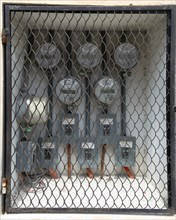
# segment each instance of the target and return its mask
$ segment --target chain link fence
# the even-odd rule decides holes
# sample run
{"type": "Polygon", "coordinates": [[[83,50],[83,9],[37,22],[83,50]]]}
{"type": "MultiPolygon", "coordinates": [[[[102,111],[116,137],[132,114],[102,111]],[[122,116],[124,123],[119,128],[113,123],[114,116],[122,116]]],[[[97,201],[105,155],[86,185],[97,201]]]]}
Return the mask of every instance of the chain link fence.
{"type": "Polygon", "coordinates": [[[169,50],[171,38],[170,33],[171,21],[167,11],[143,10],[106,10],[49,10],[38,7],[33,10],[26,6],[25,10],[11,10],[9,19],[10,39],[9,75],[11,80],[8,84],[10,103],[10,131],[8,137],[10,141],[9,152],[10,157],[9,166],[10,183],[9,196],[9,207],[14,210],[33,209],[37,211],[47,209],[55,210],[73,209],[78,210],[95,209],[121,210],[119,209],[164,210],[169,209],[171,196],[170,179],[171,165],[169,148],[170,144],[170,90],[169,86],[170,76],[169,68],[170,62],[169,50]]]}

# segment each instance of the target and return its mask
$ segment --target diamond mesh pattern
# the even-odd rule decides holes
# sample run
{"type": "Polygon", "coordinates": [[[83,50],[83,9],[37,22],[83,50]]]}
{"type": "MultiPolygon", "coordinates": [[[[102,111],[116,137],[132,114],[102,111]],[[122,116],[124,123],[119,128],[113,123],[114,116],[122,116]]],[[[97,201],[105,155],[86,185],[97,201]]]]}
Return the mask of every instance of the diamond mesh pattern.
{"type": "Polygon", "coordinates": [[[167,29],[170,24],[166,13],[134,12],[101,12],[29,11],[12,11],[10,23],[11,27],[11,105],[12,109],[11,132],[11,208],[68,208],[153,209],[168,209],[168,180],[167,129],[169,125],[166,117],[169,110],[166,98],[170,91],[165,87],[168,79],[167,69],[167,47],[169,42],[167,34],[167,29]]]}

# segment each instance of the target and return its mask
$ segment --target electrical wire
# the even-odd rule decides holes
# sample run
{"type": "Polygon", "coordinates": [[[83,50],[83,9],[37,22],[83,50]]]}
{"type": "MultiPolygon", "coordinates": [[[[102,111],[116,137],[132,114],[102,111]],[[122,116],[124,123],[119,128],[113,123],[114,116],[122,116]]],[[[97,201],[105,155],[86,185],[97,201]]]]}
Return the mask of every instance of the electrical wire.
{"type": "Polygon", "coordinates": [[[21,188],[24,192],[29,193],[35,193],[45,189],[46,188],[46,184],[44,182],[42,178],[46,173],[47,172],[42,172],[38,174],[32,174],[22,173],[22,177],[21,188]]]}

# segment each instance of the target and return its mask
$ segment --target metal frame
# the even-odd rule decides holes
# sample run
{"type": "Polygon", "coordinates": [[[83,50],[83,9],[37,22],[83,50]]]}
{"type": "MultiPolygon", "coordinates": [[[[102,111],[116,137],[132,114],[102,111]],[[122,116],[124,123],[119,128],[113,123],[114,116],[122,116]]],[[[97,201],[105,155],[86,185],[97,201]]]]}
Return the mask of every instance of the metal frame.
{"type": "Polygon", "coordinates": [[[176,75],[175,66],[176,65],[175,58],[176,54],[175,45],[176,29],[175,25],[176,19],[176,8],[174,8],[171,12],[171,24],[170,29],[171,27],[170,33],[171,31],[170,45],[170,49],[169,47],[170,53],[170,107],[171,105],[170,114],[170,143],[171,163],[171,193],[172,191],[171,200],[171,207],[173,210],[173,214],[175,210],[175,214],[176,212],[176,167],[176,148],[175,143],[176,145],[175,138],[175,113],[174,109],[175,111],[174,105],[175,107],[175,73],[176,75]]]}
{"type": "Polygon", "coordinates": [[[5,129],[3,134],[5,142],[4,153],[5,154],[4,161],[4,173],[8,181],[7,193],[4,197],[5,201],[5,205],[4,210],[8,213],[33,213],[31,212],[40,213],[94,213],[125,214],[141,214],[150,215],[148,214],[157,215],[171,215],[176,213],[176,175],[175,177],[176,169],[176,158],[175,135],[175,120],[174,101],[175,93],[174,95],[175,79],[175,37],[176,7],[170,5],[166,6],[124,6],[120,7],[96,6],[78,6],[72,5],[68,6],[60,5],[62,6],[54,5],[32,5],[8,4],[4,4],[4,12],[3,14],[5,19],[4,26],[10,34],[10,11],[53,11],[64,12],[62,11],[71,12],[88,12],[97,13],[97,11],[102,12],[111,12],[122,13],[122,11],[126,13],[166,13],[171,23],[167,31],[168,36],[167,57],[170,56],[167,62],[167,92],[169,89],[169,94],[167,97],[167,113],[167,119],[170,123],[170,125],[167,129],[167,140],[168,148],[167,150],[168,158],[170,158],[170,162],[168,165],[168,187],[170,192],[169,199],[169,208],[165,210],[139,209],[100,209],[102,208],[94,209],[84,209],[76,208],[78,209],[64,208],[19,208],[15,209],[10,207],[10,193],[11,165],[8,161],[11,161],[11,139],[10,141],[11,133],[11,63],[9,58],[11,54],[10,48],[11,44],[10,40],[8,40],[4,51],[5,67],[5,71],[4,75],[5,79],[4,98],[5,102],[4,121],[4,125],[5,129]]]}

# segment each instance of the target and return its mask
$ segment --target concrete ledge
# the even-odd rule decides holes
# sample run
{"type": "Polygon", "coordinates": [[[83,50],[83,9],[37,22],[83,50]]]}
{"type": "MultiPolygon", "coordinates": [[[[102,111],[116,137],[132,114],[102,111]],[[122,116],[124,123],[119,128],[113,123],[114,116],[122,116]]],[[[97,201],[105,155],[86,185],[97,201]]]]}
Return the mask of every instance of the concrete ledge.
{"type": "Polygon", "coordinates": [[[41,1],[37,0],[0,0],[4,3],[9,3],[7,4],[14,3],[18,3],[25,4],[23,3],[34,4],[47,4],[66,5],[97,5],[104,6],[102,5],[111,6],[118,6],[137,5],[142,5],[140,6],[149,5],[172,5],[176,4],[176,0],[152,0],[154,1],[148,0],[143,0],[145,1],[139,0],[122,0],[124,1],[116,0],[118,1],[112,0],[104,0],[106,1],[100,0],[96,0],[98,1],[92,0],[87,1],[85,0],[67,0],[69,1],[61,0],[50,0],[52,1],[45,0],[41,1]]]}
{"type": "Polygon", "coordinates": [[[107,215],[105,214],[101,215],[97,215],[91,214],[93,215],[83,214],[6,214],[1,216],[1,220],[43,220],[68,220],[66,219],[73,220],[142,220],[140,219],[147,220],[176,220],[176,216],[152,216],[134,215],[107,215]]]}

